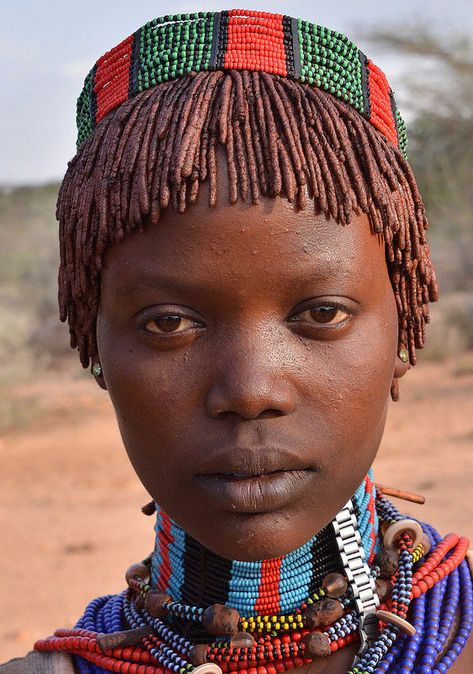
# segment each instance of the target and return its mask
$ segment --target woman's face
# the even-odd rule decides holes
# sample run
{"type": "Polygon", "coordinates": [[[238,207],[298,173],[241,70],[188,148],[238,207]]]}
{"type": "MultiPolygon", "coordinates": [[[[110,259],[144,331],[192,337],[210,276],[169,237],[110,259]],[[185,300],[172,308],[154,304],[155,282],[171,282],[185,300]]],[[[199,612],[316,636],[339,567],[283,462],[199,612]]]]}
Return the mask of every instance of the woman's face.
{"type": "Polygon", "coordinates": [[[333,518],[358,487],[373,461],[383,433],[390,388],[396,365],[397,312],[385,261],[383,240],[371,233],[367,217],[361,214],[345,227],[308,208],[299,212],[284,199],[262,198],[260,205],[227,203],[226,185],[221,183],[218,207],[208,208],[205,184],[198,202],[182,215],[166,209],[158,225],[134,233],[110,248],[106,256],[97,329],[100,361],[129,458],[149,494],[190,534],[211,550],[231,559],[252,560],[279,556],[303,544],[333,518]]]}

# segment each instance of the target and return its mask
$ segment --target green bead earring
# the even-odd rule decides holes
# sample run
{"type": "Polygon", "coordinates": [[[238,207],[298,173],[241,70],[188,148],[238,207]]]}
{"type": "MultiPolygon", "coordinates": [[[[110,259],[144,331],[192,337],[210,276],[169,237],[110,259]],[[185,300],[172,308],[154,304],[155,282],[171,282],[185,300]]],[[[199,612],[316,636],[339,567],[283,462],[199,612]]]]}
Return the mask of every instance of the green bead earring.
{"type": "Polygon", "coordinates": [[[99,377],[102,373],[102,369],[100,363],[97,362],[93,364],[91,371],[94,376],[99,377]]]}
{"type": "Polygon", "coordinates": [[[407,363],[409,360],[409,354],[406,348],[405,349],[404,347],[399,350],[399,357],[403,363],[407,363]]]}

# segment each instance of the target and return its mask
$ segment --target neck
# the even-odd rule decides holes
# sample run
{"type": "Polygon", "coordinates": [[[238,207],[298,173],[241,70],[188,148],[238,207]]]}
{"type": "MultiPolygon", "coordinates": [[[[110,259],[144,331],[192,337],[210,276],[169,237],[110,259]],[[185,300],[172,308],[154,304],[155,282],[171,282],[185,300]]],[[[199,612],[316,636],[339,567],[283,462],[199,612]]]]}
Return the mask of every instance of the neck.
{"type": "MultiPolygon", "coordinates": [[[[197,606],[206,606],[216,603],[222,603],[236,608],[242,615],[259,614],[282,614],[292,611],[299,606],[319,588],[325,575],[333,571],[341,571],[338,552],[331,524],[300,547],[286,555],[274,559],[249,562],[227,559],[214,553],[199,543],[174,522],[163,510],[157,506],[156,541],[152,559],[152,582],[157,588],[170,594],[174,601],[197,606]]],[[[367,560],[371,561],[377,549],[378,522],[375,507],[375,489],[370,471],[351,499],[357,512],[359,531],[367,560]]]]}

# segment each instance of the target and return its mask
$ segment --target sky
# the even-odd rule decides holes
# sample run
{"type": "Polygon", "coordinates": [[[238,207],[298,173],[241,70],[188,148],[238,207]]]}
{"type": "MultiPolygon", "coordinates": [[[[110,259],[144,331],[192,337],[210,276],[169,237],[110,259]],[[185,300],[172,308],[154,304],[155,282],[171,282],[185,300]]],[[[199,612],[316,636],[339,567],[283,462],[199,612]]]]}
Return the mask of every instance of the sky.
{"type": "MultiPolygon", "coordinates": [[[[151,19],[171,12],[216,11],[238,6],[211,0],[163,1],[133,0],[0,0],[0,185],[35,184],[62,179],[68,161],[75,154],[75,105],[85,77],[99,56],[151,19]]],[[[396,0],[392,2],[377,0],[363,0],[344,2],[338,0],[310,1],[253,0],[241,6],[250,9],[279,12],[318,23],[346,34],[385,71],[395,93],[402,84],[403,66],[388,55],[377,53],[357,39],[358,29],[376,24],[384,26],[404,22],[417,23],[421,18],[438,26],[473,30],[473,12],[471,0],[396,0]]]]}

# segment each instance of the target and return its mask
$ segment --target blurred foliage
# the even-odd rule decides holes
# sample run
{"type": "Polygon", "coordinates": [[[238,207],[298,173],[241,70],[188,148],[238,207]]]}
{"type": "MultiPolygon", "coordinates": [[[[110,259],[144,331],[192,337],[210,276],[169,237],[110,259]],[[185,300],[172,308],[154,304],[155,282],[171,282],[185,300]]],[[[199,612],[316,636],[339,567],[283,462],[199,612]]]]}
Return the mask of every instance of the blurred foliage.
{"type": "Polygon", "coordinates": [[[58,184],[37,187],[3,188],[0,192],[0,386],[27,378],[35,371],[49,365],[55,356],[67,354],[67,331],[59,322],[57,316],[57,276],[58,260],[57,225],[54,215],[58,184]]]}
{"type": "MultiPolygon", "coordinates": [[[[425,355],[436,359],[473,349],[473,96],[473,42],[469,36],[438,33],[418,24],[364,32],[364,39],[393,54],[407,67],[399,102],[401,110],[409,112],[409,157],[426,204],[431,227],[430,242],[440,282],[441,302],[433,308],[433,320],[428,332],[428,343],[425,355]]],[[[13,383],[30,379],[41,369],[70,362],[80,371],[77,355],[70,350],[67,327],[59,322],[57,306],[57,277],[58,255],[55,203],[58,184],[0,189],[0,415],[15,416],[6,402],[10,398],[1,392],[13,383]]]]}

